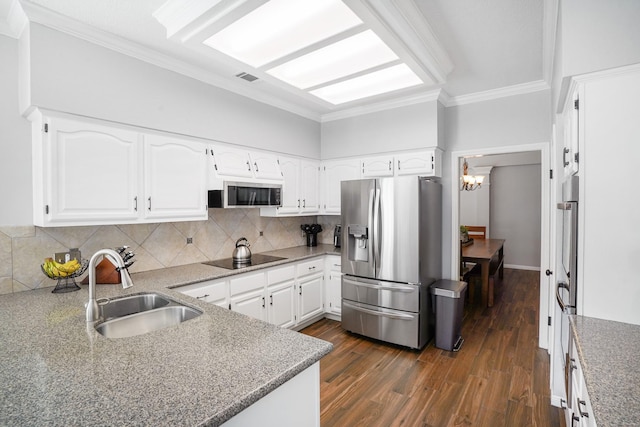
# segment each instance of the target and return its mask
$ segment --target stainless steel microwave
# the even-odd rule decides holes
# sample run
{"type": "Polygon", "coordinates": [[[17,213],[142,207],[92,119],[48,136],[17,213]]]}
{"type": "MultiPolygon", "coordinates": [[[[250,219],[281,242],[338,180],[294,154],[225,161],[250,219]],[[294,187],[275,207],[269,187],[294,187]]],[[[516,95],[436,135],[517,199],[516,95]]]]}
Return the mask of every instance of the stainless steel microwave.
{"type": "Polygon", "coordinates": [[[208,190],[208,208],[231,208],[254,207],[277,207],[281,206],[281,201],[282,185],[274,183],[234,182],[224,181],[222,190],[208,190]]]}

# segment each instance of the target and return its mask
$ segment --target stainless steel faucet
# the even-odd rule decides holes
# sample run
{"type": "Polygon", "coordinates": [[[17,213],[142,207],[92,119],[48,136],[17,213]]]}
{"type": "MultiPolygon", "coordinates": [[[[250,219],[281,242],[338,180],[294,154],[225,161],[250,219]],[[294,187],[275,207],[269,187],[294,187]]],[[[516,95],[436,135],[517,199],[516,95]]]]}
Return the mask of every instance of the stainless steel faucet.
{"type": "Polygon", "coordinates": [[[111,260],[117,264],[116,268],[120,273],[123,289],[126,289],[134,285],[122,257],[115,251],[111,249],[103,249],[96,252],[91,258],[89,264],[89,300],[86,307],[86,322],[96,322],[99,318],[99,308],[96,299],[96,292],[95,288],[96,284],[96,266],[98,258],[102,255],[106,256],[111,260]]]}

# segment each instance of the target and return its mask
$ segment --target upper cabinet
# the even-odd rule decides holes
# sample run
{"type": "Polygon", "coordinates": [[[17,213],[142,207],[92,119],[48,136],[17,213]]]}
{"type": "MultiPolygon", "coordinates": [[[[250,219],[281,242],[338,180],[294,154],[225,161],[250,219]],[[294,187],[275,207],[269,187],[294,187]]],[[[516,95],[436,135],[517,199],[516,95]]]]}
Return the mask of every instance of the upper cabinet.
{"type": "Polygon", "coordinates": [[[340,159],[322,162],[321,173],[322,201],[322,213],[329,214],[341,214],[341,182],[347,180],[360,179],[360,161],[357,159],[340,159]]]}
{"type": "Polygon", "coordinates": [[[211,173],[212,179],[209,184],[209,189],[221,189],[224,180],[233,181],[243,181],[264,180],[283,181],[283,175],[280,164],[276,155],[271,153],[254,151],[222,145],[215,145],[210,147],[210,155],[212,160],[213,166],[211,173]]]}
{"type": "Polygon", "coordinates": [[[284,156],[280,156],[278,160],[283,180],[284,178],[281,198],[283,206],[275,208],[261,208],[261,215],[266,216],[290,216],[312,214],[318,214],[320,209],[319,192],[319,162],[315,161],[284,156]]]}
{"type": "Polygon", "coordinates": [[[564,172],[565,176],[574,175],[579,171],[579,159],[580,125],[579,114],[580,100],[578,87],[576,87],[567,98],[567,102],[563,112],[563,127],[564,131],[563,144],[563,151],[562,155],[564,172]]]}
{"type": "Polygon", "coordinates": [[[191,142],[140,133],[135,130],[89,120],[58,116],[43,116],[37,110],[33,117],[34,224],[40,226],[114,224],[173,220],[201,220],[207,217],[205,184],[206,180],[206,159],[204,146],[191,142]]]}
{"type": "Polygon", "coordinates": [[[362,178],[372,178],[387,177],[409,175],[436,176],[441,176],[441,150],[435,148],[426,150],[383,155],[365,158],[361,160],[361,174],[362,178]]]}

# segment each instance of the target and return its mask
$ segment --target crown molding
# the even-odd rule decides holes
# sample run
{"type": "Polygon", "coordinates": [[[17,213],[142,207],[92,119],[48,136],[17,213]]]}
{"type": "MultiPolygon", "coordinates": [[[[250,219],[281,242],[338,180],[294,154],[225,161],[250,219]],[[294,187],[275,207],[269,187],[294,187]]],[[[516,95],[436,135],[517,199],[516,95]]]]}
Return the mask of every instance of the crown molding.
{"type": "Polygon", "coordinates": [[[509,86],[501,88],[464,95],[451,97],[445,106],[448,107],[457,106],[474,103],[488,101],[513,96],[527,94],[550,89],[550,85],[546,82],[541,80],[531,82],[509,86]]]}
{"type": "Polygon", "coordinates": [[[59,14],[54,13],[40,6],[27,2],[23,6],[29,20],[69,35],[165,69],[200,81],[258,102],[272,106],[309,119],[319,122],[321,117],[319,113],[285,101],[276,97],[253,90],[242,83],[234,80],[223,78],[206,70],[126,39],[85,24],[59,14]]]}
{"type": "Polygon", "coordinates": [[[402,107],[422,103],[441,100],[442,89],[436,90],[404,97],[362,106],[354,107],[347,109],[324,114],[320,117],[322,123],[363,115],[402,107]]]}
{"type": "Polygon", "coordinates": [[[13,38],[18,39],[28,24],[28,20],[18,0],[0,0],[0,34],[13,38]]]}

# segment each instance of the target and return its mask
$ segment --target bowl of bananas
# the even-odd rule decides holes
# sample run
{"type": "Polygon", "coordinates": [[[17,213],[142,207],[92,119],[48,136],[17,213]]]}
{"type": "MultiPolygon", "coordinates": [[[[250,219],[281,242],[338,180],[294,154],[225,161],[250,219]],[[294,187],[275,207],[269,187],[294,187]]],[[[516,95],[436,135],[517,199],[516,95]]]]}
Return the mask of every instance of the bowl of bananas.
{"type": "Polygon", "coordinates": [[[41,267],[44,274],[51,279],[59,281],[52,292],[57,293],[72,292],[80,289],[80,288],[75,281],[75,278],[83,274],[87,269],[89,262],[88,260],[81,260],[73,259],[61,264],[52,258],[46,258],[41,267]]]}

